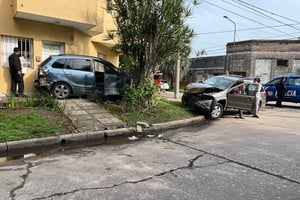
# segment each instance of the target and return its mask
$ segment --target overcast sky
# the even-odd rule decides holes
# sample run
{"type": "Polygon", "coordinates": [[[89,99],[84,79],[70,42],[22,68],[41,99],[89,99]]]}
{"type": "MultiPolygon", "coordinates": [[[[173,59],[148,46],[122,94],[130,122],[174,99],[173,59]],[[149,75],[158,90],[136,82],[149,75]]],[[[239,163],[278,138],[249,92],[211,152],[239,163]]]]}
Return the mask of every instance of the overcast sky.
{"type": "Polygon", "coordinates": [[[236,36],[235,41],[239,41],[255,39],[298,39],[300,36],[300,0],[202,0],[201,4],[193,8],[193,13],[187,22],[191,28],[193,28],[196,34],[192,42],[192,47],[193,51],[190,57],[195,57],[197,51],[205,50],[208,56],[225,55],[226,49],[226,43],[234,41],[234,22],[236,25],[236,36]],[[226,19],[223,16],[230,18],[233,22],[226,19]]]}

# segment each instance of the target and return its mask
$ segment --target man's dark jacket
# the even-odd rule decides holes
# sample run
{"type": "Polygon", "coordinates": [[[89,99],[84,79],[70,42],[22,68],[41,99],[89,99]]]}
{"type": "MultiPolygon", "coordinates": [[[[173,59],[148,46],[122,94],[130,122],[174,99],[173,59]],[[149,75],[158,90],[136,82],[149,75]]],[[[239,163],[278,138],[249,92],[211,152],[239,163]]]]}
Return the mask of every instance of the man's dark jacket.
{"type": "Polygon", "coordinates": [[[9,64],[10,70],[11,75],[15,76],[18,75],[18,71],[21,71],[21,64],[19,56],[16,54],[14,53],[10,55],[8,59],[9,60],[9,64]]]}
{"type": "Polygon", "coordinates": [[[287,91],[287,89],[284,82],[282,81],[284,80],[280,80],[276,85],[277,92],[277,96],[281,98],[285,96],[285,94],[287,91]]]}

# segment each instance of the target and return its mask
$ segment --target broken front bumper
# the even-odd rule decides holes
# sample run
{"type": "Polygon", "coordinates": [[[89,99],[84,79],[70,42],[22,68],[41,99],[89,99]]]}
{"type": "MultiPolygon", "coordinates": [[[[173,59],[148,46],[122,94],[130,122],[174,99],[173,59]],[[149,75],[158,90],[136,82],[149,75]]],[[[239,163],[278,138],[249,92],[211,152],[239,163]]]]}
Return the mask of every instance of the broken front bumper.
{"type": "Polygon", "coordinates": [[[200,113],[204,115],[206,115],[210,113],[215,103],[215,99],[214,97],[210,95],[198,94],[194,94],[184,93],[182,97],[182,104],[188,108],[189,109],[200,113]]]}

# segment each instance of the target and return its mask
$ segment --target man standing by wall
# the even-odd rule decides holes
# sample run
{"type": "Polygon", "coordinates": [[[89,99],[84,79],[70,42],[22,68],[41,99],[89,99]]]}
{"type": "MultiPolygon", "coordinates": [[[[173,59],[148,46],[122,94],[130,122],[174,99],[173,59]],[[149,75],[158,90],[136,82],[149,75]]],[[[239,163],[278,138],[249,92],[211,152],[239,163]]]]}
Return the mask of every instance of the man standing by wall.
{"type": "Polygon", "coordinates": [[[8,59],[9,61],[9,65],[11,77],[11,95],[15,96],[26,97],[23,92],[24,92],[24,83],[22,73],[20,57],[21,52],[19,48],[17,47],[14,48],[14,53],[11,54],[8,59]],[[17,86],[18,88],[18,94],[16,94],[17,86]]]}

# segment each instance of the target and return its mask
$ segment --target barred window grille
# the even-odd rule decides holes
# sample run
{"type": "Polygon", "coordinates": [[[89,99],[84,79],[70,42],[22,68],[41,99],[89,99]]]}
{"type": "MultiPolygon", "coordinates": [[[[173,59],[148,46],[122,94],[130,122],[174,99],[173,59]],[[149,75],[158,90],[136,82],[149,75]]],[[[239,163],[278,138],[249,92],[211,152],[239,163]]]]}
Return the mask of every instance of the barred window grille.
{"type": "Polygon", "coordinates": [[[29,64],[29,68],[33,68],[33,41],[32,39],[16,37],[8,36],[3,36],[2,34],[1,38],[1,42],[2,46],[1,51],[1,58],[2,58],[1,62],[3,67],[9,67],[8,58],[13,52],[13,49],[16,47],[20,48],[21,52],[21,54],[24,54],[25,58],[29,64]]]}

